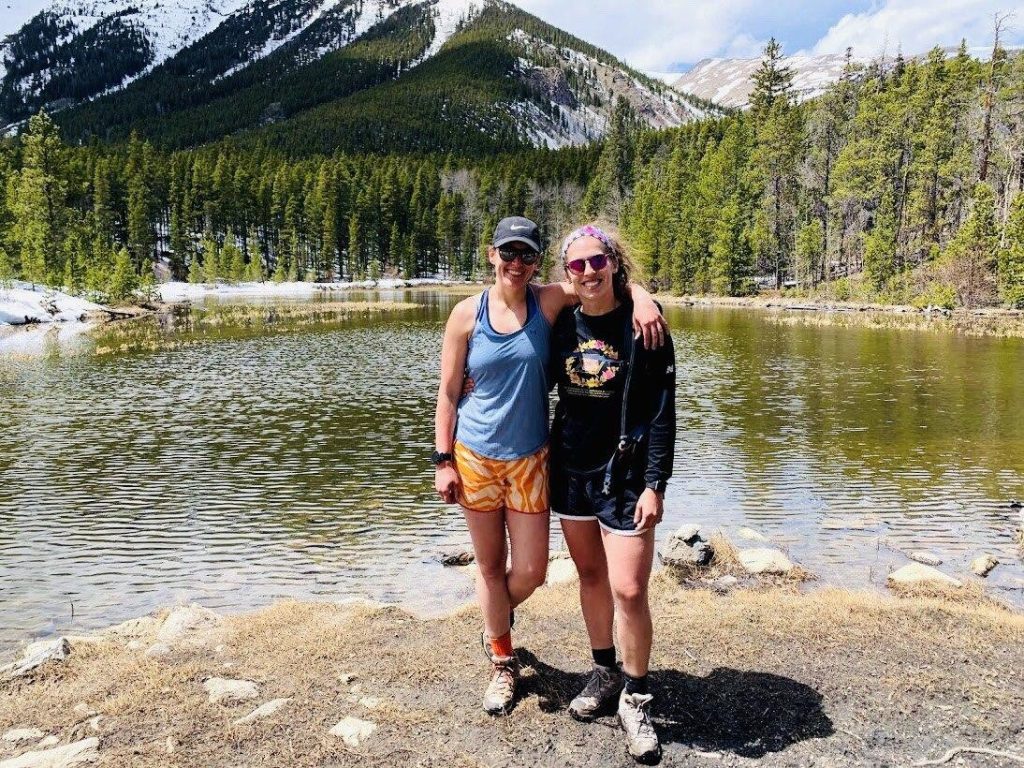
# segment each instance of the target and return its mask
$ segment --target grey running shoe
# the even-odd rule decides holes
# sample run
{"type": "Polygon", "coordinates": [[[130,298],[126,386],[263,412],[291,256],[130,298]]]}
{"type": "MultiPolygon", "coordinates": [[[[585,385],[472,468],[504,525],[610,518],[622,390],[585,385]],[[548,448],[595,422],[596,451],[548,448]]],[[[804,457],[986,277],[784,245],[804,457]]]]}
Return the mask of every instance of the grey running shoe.
{"type": "Polygon", "coordinates": [[[519,675],[518,667],[515,657],[503,657],[491,656],[492,676],[483,698],[483,708],[489,714],[497,716],[507,714],[511,710],[514,703],[516,681],[519,675]]]}
{"type": "Polygon", "coordinates": [[[591,675],[582,691],[573,699],[568,708],[569,713],[573,718],[583,721],[591,721],[615,703],[624,684],[624,677],[619,667],[606,667],[595,663],[591,675]]]}
{"type": "Polygon", "coordinates": [[[618,706],[618,716],[626,736],[628,752],[637,762],[650,765],[659,761],[661,753],[661,747],[650,716],[650,706],[654,696],[647,694],[628,694],[623,689],[618,706]]]}

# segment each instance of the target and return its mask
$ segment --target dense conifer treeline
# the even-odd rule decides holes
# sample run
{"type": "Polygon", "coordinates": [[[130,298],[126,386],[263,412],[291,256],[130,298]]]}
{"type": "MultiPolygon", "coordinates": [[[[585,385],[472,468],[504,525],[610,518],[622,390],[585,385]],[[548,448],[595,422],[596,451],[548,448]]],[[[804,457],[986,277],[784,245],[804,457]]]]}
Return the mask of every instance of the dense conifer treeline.
{"type": "Polygon", "coordinates": [[[760,286],[834,295],[939,305],[1024,304],[1024,55],[1008,56],[997,48],[991,63],[935,50],[923,61],[899,60],[860,71],[854,66],[823,97],[798,107],[789,96],[791,77],[774,42],[767,48],[749,112],[665,131],[641,130],[625,105],[617,109],[607,138],[597,146],[556,151],[521,150],[493,156],[335,154],[295,160],[259,145],[222,142],[197,149],[165,154],[137,137],[122,145],[67,148],[47,115],[34,116],[25,135],[0,147],[0,275],[123,297],[138,281],[152,278],[154,265],[176,279],[344,280],[385,275],[481,275],[480,246],[500,215],[523,212],[539,221],[550,239],[592,214],[619,221],[646,276],[662,290],[746,294],[760,286]]]}

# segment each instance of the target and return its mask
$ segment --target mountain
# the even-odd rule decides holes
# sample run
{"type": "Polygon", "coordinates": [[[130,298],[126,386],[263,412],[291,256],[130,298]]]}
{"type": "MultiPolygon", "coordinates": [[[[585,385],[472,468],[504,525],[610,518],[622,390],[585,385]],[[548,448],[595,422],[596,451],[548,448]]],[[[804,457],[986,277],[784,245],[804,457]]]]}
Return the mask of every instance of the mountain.
{"type": "MultiPolygon", "coordinates": [[[[675,80],[672,87],[681,92],[729,108],[746,108],[753,87],[752,76],[763,60],[759,57],[747,59],[727,58],[714,58],[701,60],[691,70],[675,80]]],[[[793,90],[799,102],[819,96],[841,77],[845,64],[845,56],[840,54],[830,54],[815,56],[787,56],[782,63],[794,71],[793,90]]]]}
{"type": "Polygon", "coordinates": [[[229,136],[297,154],[350,150],[483,151],[529,145],[553,147],[585,143],[604,134],[614,105],[624,99],[638,118],[652,127],[675,126],[704,115],[709,108],[632,69],[610,54],[499,0],[185,0],[58,0],[3,42],[4,73],[0,88],[0,124],[13,125],[42,107],[56,113],[67,137],[75,141],[124,139],[133,131],[171,148],[192,146],[229,136]]]}

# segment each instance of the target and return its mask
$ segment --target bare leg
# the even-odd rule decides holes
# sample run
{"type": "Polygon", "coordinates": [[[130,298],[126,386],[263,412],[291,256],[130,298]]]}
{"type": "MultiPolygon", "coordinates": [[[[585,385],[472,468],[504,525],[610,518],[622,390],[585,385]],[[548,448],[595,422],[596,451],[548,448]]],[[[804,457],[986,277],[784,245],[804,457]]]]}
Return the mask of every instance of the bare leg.
{"type": "Polygon", "coordinates": [[[613,627],[614,607],[605,553],[599,525],[596,520],[573,520],[561,519],[562,531],[580,577],[579,590],[582,611],[592,648],[604,649],[613,647],[613,627]]]}
{"type": "Polygon", "coordinates": [[[476,582],[477,597],[482,611],[486,634],[492,638],[497,638],[509,631],[510,602],[506,576],[506,558],[505,515],[504,511],[486,512],[476,512],[463,509],[473,545],[478,571],[476,582]]]}
{"type": "Polygon", "coordinates": [[[642,677],[648,673],[653,631],[648,596],[648,584],[653,560],[654,546],[654,529],[637,536],[621,536],[602,531],[603,543],[607,558],[609,578],[618,620],[617,632],[619,649],[622,656],[624,671],[631,676],[642,677]]]}
{"type": "MultiPolygon", "coordinates": [[[[549,529],[549,513],[531,514],[507,511],[505,517],[511,549],[511,567],[507,575],[507,590],[511,609],[523,602],[545,581],[548,561],[549,529]]],[[[508,620],[508,613],[506,609],[506,623],[508,620]]]]}

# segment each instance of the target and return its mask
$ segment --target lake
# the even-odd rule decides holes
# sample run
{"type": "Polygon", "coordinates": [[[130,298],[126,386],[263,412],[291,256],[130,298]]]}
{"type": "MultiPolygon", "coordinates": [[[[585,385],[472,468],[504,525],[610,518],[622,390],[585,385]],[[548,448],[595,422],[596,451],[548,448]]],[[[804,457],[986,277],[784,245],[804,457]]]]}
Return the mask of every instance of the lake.
{"type": "MultiPolygon", "coordinates": [[[[430,462],[441,328],[457,296],[440,290],[353,294],[351,299],[415,302],[415,308],[334,318],[302,313],[273,322],[274,305],[239,311],[204,306],[169,320],[118,324],[35,356],[0,354],[0,652],[32,638],[105,626],[185,599],[233,612],[284,598],[327,600],[356,596],[400,603],[424,614],[438,613],[473,598],[467,575],[440,567],[437,552],[468,540],[459,512],[436,501],[430,462]]],[[[779,316],[746,310],[668,307],[678,360],[678,430],[676,463],[659,538],[688,521],[730,532],[747,525],[771,538],[825,583],[857,588],[879,584],[915,550],[930,550],[945,560],[942,570],[965,579],[971,559],[988,552],[1003,561],[986,582],[995,597],[1024,606],[1024,570],[1013,539],[1020,515],[1008,502],[1024,498],[1024,340],[967,337],[930,331],[805,326],[779,322],[779,316]]]]}

